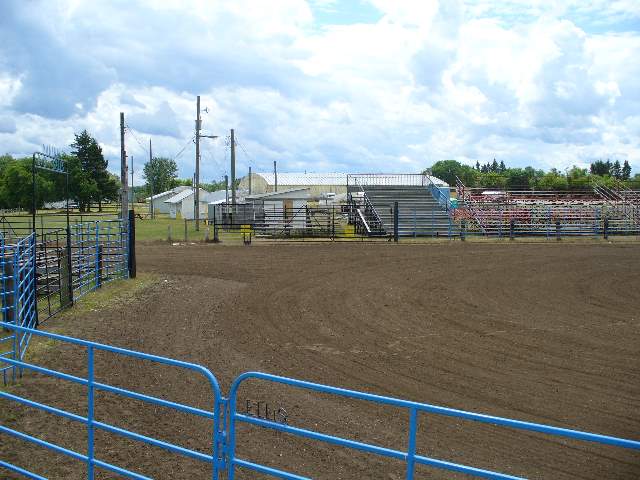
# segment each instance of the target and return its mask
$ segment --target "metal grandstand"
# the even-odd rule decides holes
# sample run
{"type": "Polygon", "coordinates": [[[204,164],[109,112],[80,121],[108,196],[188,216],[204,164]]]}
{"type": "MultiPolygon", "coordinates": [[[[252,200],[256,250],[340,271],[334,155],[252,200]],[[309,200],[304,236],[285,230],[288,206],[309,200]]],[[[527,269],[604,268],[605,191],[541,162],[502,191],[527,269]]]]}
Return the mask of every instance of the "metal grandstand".
{"type": "Polygon", "coordinates": [[[541,191],[525,190],[515,191],[481,188],[467,188],[458,177],[456,184],[458,207],[453,213],[457,222],[466,222],[470,232],[485,235],[502,235],[514,232],[519,235],[552,235],[559,231],[564,235],[635,234],[640,233],[640,192],[627,189],[624,185],[616,183],[608,186],[596,183],[591,190],[551,191],[541,191]]]}

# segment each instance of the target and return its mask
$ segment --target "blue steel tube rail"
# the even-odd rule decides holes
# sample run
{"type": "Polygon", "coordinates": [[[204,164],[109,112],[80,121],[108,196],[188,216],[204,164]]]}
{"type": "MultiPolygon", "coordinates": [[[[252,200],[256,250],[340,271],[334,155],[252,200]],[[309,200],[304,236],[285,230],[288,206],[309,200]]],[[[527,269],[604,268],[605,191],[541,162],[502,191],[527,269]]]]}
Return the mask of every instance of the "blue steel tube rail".
{"type": "MultiPolygon", "coordinates": [[[[10,358],[0,358],[0,362],[15,367],[28,370],[88,387],[87,388],[87,417],[43,404],[0,390],[0,398],[38,409],[51,414],[75,421],[86,426],[87,432],[87,454],[82,454],[16,430],[0,425],[0,434],[5,434],[83,462],[87,465],[87,478],[93,480],[95,467],[110,471],[125,477],[141,480],[149,480],[146,476],[97,459],[94,454],[94,434],[97,429],[113,433],[207,463],[212,465],[212,480],[217,479],[220,471],[225,468],[221,445],[224,445],[224,433],[220,428],[221,409],[224,404],[218,381],[208,369],[199,365],[83,340],[23,327],[0,321],[0,326],[27,335],[33,335],[86,348],[87,354],[87,379],[10,358]],[[209,455],[101,422],[95,419],[95,392],[98,390],[104,391],[182,412],[210,419],[213,426],[212,453],[209,455]],[[203,375],[208,382],[213,394],[213,410],[205,410],[136,392],[101,383],[95,380],[94,351],[103,351],[165,365],[186,369],[203,375]]],[[[9,470],[31,478],[40,479],[45,478],[2,460],[0,466],[9,470]]]]}
{"type": "Polygon", "coordinates": [[[508,480],[521,480],[523,478],[423,456],[416,454],[416,436],[418,424],[418,413],[426,413],[452,417],[527,431],[537,432],[556,436],[632,449],[640,450],[640,441],[631,440],[505,418],[481,414],[428,404],[415,402],[345,389],[258,372],[248,372],[237,377],[232,384],[228,402],[229,413],[228,426],[228,480],[234,480],[236,466],[268,474],[275,477],[289,479],[300,479],[304,477],[244,460],[235,457],[236,431],[236,422],[242,422],[275,430],[310,439],[404,461],[407,463],[406,478],[410,480],[414,479],[414,468],[416,464],[462,473],[481,478],[508,480]],[[409,440],[407,452],[346,439],[274,422],[236,412],[237,392],[242,383],[250,379],[261,380],[328,394],[402,408],[409,409],[409,440]]]}

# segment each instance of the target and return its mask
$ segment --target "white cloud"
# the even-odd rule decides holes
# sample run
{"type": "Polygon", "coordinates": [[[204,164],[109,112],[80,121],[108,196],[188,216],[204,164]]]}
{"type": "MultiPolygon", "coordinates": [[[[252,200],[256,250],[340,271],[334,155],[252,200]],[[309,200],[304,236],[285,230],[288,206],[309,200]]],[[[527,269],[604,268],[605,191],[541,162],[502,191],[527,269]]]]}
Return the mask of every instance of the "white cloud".
{"type": "MultiPolygon", "coordinates": [[[[640,31],[627,29],[630,21],[640,18],[637,2],[476,1],[472,2],[366,0],[382,13],[377,23],[317,24],[311,8],[339,11],[337,0],[302,0],[214,2],[203,0],[157,2],[152,0],[103,2],[76,1],[27,3],[11,0],[0,5],[0,113],[6,133],[0,133],[1,150],[24,155],[43,143],[66,146],[83,127],[96,136],[116,167],[119,153],[118,113],[124,111],[132,133],[126,150],[137,159],[145,158],[149,134],[154,138],[154,153],[171,156],[187,146],[179,161],[182,176],[193,174],[193,128],[196,94],[202,95],[205,130],[223,137],[233,126],[248,154],[238,151],[239,168],[269,169],[275,159],[283,170],[417,171],[444,157],[483,162],[497,157],[514,166],[531,163],[540,168],[585,164],[596,158],[619,156],[640,170],[640,86],[640,31]]],[[[204,142],[203,176],[216,177],[226,172],[224,143],[220,140],[204,142]]]]}

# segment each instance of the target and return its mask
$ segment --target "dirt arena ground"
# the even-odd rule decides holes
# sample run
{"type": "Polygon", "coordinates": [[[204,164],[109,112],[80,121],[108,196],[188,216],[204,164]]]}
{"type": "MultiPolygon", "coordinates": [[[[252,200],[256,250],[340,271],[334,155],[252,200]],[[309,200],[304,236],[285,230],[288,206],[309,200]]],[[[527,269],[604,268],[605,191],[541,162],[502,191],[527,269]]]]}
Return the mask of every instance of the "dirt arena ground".
{"type": "MultiPolygon", "coordinates": [[[[640,249],[638,244],[457,244],[398,245],[341,243],[254,245],[250,247],[144,245],[138,248],[138,271],[147,276],[146,286],[102,309],[50,321],[45,327],[88,339],[202,364],[218,377],[225,395],[233,378],[245,371],[256,370],[433,404],[640,440],[640,249]]],[[[640,453],[430,415],[421,415],[417,453],[533,479],[640,479],[640,453]]],[[[407,448],[407,412],[252,381],[240,390],[240,411],[259,400],[287,410],[289,424],[396,448],[407,448]]],[[[327,479],[404,478],[403,463],[244,426],[238,432],[239,456],[310,477],[327,479]]],[[[102,393],[97,396],[98,419],[205,451],[210,448],[211,426],[206,421],[102,393]]],[[[96,370],[99,380],[207,408],[212,400],[202,379],[181,371],[98,354],[96,370]]],[[[97,457],[157,478],[176,479],[207,478],[207,469],[200,464],[103,433],[97,433],[97,457]]],[[[85,431],[70,422],[0,401],[0,418],[3,423],[84,453],[85,431]]],[[[85,478],[81,464],[0,434],[0,456],[51,478],[85,478]]],[[[30,373],[12,391],[86,414],[84,390],[30,373]]],[[[72,373],[85,373],[85,355],[82,349],[40,341],[33,345],[37,363],[72,373]]],[[[449,472],[418,467],[416,478],[443,479],[470,478],[449,472]]],[[[263,478],[240,469],[236,478],[263,478]]],[[[115,478],[103,471],[98,478],[115,478]]],[[[15,478],[0,470],[1,478],[15,478]]]]}

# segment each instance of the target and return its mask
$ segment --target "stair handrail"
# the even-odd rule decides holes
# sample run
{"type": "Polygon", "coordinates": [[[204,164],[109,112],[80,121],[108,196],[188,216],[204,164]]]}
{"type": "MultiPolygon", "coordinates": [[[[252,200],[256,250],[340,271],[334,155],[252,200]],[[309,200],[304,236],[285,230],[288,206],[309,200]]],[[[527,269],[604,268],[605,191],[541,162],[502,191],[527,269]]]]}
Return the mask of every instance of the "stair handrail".
{"type": "Polygon", "coordinates": [[[467,194],[467,188],[458,176],[456,174],[456,183],[458,198],[459,203],[462,200],[463,205],[466,206],[470,213],[472,218],[480,228],[483,234],[487,235],[487,231],[479,213],[477,207],[476,202],[468,192],[467,194]]]}
{"type": "Polygon", "coordinates": [[[375,207],[364,190],[363,188],[363,200],[365,208],[365,212],[369,212],[372,214],[374,222],[371,223],[378,227],[377,228],[378,232],[383,230],[383,223],[375,207]]]}
{"type": "Polygon", "coordinates": [[[360,219],[364,226],[368,234],[371,234],[371,230],[361,210],[359,208],[356,210],[360,218],[360,219]]]}
{"type": "Polygon", "coordinates": [[[429,186],[431,194],[436,201],[448,212],[450,211],[450,198],[443,193],[441,189],[432,182],[431,182],[429,186]]]}
{"type": "Polygon", "coordinates": [[[360,208],[355,208],[355,203],[352,198],[353,207],[363,221],[366,229],[369,234],[373,233],[374,227],[377,232],[383,232],[383,223],[377,211],[368,196],[358,177],[353,177],[354,184],[362,194],[364,213],[362,212],[360,208]],[[371,217],[369,223],[364,219],[367,216],[371,217]]]}

